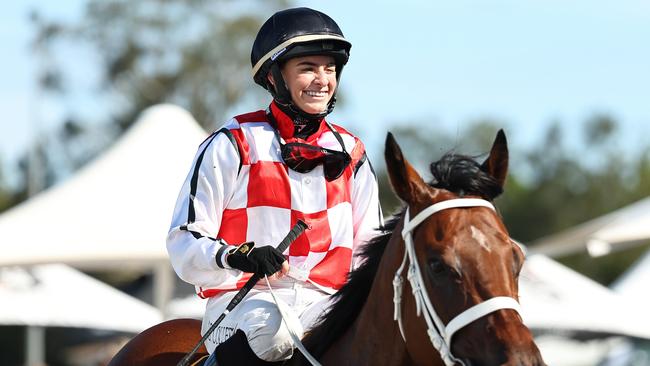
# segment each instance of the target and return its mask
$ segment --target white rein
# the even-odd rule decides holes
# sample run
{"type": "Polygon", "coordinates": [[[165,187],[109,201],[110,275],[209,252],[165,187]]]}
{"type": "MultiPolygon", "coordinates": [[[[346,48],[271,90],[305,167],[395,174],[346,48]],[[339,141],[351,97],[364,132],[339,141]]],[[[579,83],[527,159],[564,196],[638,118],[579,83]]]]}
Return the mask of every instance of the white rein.
{"type": "Polygon", "coordinates": [[[460,329],[472,322],[486,315],[501,309],[511,309],[520,312],[520,305],[514,298],[502,296],[490,298],[465,310],[455,317],[445,326],[432,305],[423,282],[422,274],[416,256],[411,231],[427,218],[437,212],[447,209],[454,208],[485,207],[495,210],[494,206],[489,201],[473,198],[460,198],[440,202],[430,206],[409,221],[409,208],[406,209],[402,234],[405,244],[405,252],[403,260],[393,279],[394,297],[394,319],[397,320],[402,337],[406,341],[401,315],[401,303],[403,283],[402,273],[406,265],[407,259],[409,263],[407,275],[416,303],[417,315],[422,314],[427,324],[427,333],[433,346],[440,354],[446,366],[452,366],[457,363],[464,365],[463,361],[455,357],[451,351],[452,336],[460,329]]]}

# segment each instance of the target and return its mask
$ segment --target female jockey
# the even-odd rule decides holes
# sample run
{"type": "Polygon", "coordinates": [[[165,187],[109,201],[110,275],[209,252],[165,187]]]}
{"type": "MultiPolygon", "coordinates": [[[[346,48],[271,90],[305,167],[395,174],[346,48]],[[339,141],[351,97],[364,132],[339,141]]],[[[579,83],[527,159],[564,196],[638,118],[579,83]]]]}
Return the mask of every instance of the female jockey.
{"type": "Polygon", "coordinates": [[[201,144],[177,201],[167,241],[167,247],[173,267],[180,278],[196,286],[199,297],[208,298],[202,332],[206,331],[219,316],[236,292],[253,273],[267,275],[280,304],[274,302],[265,281],[261,281],[215,330],[205,344],[219,366],[276,364],[293,356],[293,342],[278,310],[278,305],[284,309],[286,321],[299,338],[327,308],[329,297],[343,285],[350,270],[356,266],[354,254],[365,241],[374,235],[382,220],[376,178],[361,141],[342,127],[330,123],[324,118],[334,109],[337,86],[351,46],[336,23],[326,14],[307,8],[296,8],[277,12],[262,25],[252,47],[251,58],[254,81],[269,91],[273,98],[268,108],[234,117],[201,144]],[[299,218],[310,226],[283,254],[274,249],[299,218]]]}

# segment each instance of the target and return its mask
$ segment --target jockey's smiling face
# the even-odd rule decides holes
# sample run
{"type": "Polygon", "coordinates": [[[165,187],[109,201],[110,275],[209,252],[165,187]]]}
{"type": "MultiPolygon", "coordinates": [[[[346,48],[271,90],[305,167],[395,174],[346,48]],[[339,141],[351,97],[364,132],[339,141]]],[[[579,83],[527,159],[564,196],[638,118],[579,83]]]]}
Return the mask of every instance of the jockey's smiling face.
{"type": "Polygon", "coordinates": [[[311,114],[317,114],[326,110],[327,106],[335,91],[337,86],[335,61],[332,56],[314,55],[291,58],[284,64],[281,71],[294,104],[305,112],[311,114]]]}

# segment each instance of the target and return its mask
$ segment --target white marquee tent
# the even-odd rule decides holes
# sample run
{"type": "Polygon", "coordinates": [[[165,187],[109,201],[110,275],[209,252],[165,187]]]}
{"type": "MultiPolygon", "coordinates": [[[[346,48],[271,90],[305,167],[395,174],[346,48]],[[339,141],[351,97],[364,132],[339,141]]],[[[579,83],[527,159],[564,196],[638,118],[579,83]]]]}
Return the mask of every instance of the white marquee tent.
{"type": "Polygon", "coordinates": [[[74,327],[113,330],[136,333],[162,321],[161,313],[155,308],[79,271],[63,264],[50,264],[25,267],[21,266],[0,267],[0,324],[9,325],[44,326],[74,327]]]}
{"type": "Polygon", "coordinates": [[[530,243],[532,252],[544,254],[553,257],[565,255],[586,250],[593,256],[604,255],[615,249],[636,245],[650,240],[650,196],[637,202],[577,226],[530,243]]]}
{"type": "Polygon", "coordinates": [[[165,313],[170,318],[189,318],[202,319],[205,311],[207,300],[199,298],[196,294],[192,294],[185,297],[172,299],[167,306],[165,313]]]}
{"type": "Polygon", "coordinates": [[[43,192],[0,215],[0,266],[46,263],[65,263],[80,268],[122,268],[126,266],[149,267],[155,271],[155,304],[162,309],[171,291],[172,276],[165,246],[165,239],[177,195],[199,145],[207,135],[187,111],[172,105],[158,105],[145,110],[139,119],[112,147],[65,182],[43,192]]]}
{"type": "Polygon", "coordinates": [[[637,302],[646,308],[650,306],[650,293],[649,289],[650,279],[650,251],[648,251],[614,282],[611,287],[614,291],[624,296],[628,299],[637,302]]]}
{"type": "Polygon", "coordinates": [[[524,322],[531,328],[543,331],[566,331],[597,335],[620,335],[650,339],[650,318],[647,314],[647,308],[642,307],[594,281],[543,255],[529,255],[520,276],[520,300],[522,307],[524,322]]]}
{"type": "Polygon", "coordinates": [[[60,262],[76,264],[103,263],[148,262],[167,259],[165,240],[175,200],[198,146],[207,135],[186,111],[171,105],[154,106],[143,112],[142,116],[115,145],[68,180],[32,198],[0,216],[0,265],[60,262]]]}
{"type": "Polygon", "coordinates": [[[162,321],[162,315],[159,310],[116,289],[63,264],[50,264],[46,265],[0,267],[0,325],[19,325],[27,327],[26,350],[26,364],[31,365],[43,364],[45,357],[45,335],[44,328],[49,326],[99,329],[135,333],[139,332],[162,321]]]}

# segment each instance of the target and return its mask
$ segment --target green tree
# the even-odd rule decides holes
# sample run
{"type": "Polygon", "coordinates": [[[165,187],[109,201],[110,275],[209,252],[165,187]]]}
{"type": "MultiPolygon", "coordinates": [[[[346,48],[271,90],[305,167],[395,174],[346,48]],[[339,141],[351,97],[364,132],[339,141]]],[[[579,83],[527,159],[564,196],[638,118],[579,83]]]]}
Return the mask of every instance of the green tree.
{"type": "MultiPolygon", "coordinates": [[[[427,182],[432,179],[429,166],[433,162],[439,159],[446,153],[451,151],[456,153],[474,156],[478,159],[485,157],[496,135],[499,123],[488,119],[470,122],[465,129],[454,134],[441,129],[430,131],[423,135],[421,128],[412,126],[420,126],[420,123],[401,123],[391,130],[407,158],[427,182]]],[[[383,162],[375,162],[378,166],[379,196],[385,215],[393,213],[401,206],[401,202],[393,193],[383,162]]]]}
{"type": "MultiPolygon", "coordinates": [[[[82,15],[77,19],[62,21],[49,18],[35,10],[30,14],[35,34],[32,46],[38,65],[37,76],[43,102],[66,107],[59,130],[39,139],[33,149],[40,158],[44,188],[70,174],[98,154],[132,124],[143,110],[158,103],[174,103],[185,108],[208,130],[214,129],[239,103],[268,97],[261,89],[253,84],[250,71],[250,47],[260,25],[270,14],[287,5],[286,0],[276,0],[263,2],[226,0],[205,1],[195,0],[88,0],[84,5],[82,15]],[[84,110],[85,100],[92,100],[101,114],[84,110]],[[95,78],[89,70],[95,70],[99,76],[95,78]]],[[[27,155],[20,162],[20,169],[27,183],[27,155]]]]}
{"type": "MultiPolygon", "coordinates": [[[[585,122],[582,135],[584,147],[569,146],[565,138],[565,131],[559,121],[550,124],[540,142],[521,151],[513,148],[516,144],[510,143],[510,171],[504,193],[496,202],[512,237],[526,244],[538,238],[558,232],[641,199],[650,195],[650,147],[643,148],[639,155],[626,158],[616,143],[618,135],[618,123],[609,115],[594,115],[585,122]]],[[[439,159],[442,154],[450,150],[482,159],[481,153],[487,152],[497,129],[504,124],[488,119],[469,123],[465,129],[455,134],[439,131],[423,134],[420,128],[412,127],[395,128],[393,132],[407,157],[426,178],[429,162],[439,159]]],[[[643,246],[631,250],[596,259],[580,254],[559,258],[562,262],[604,284],[610,283],[647,248],[643,246]]],[[[383,169],[379,169],[380,197],[384,211],[389,214],[394,212],[400,203],[391,190],[386,173],[383,169]]]]}
{"type": "Polygon", "coordinates": [[[4,166],[0,163],[0,213],[1,213],[13,206],[17,203],[21,201],[25,198],[25,191],[23,190],[11,188],[5,179],[4,173],[2,167],[4,166]]]}
{"type": "MultiPolygon", "coordinates": [[[[250,47],[261,22],[270,14],[287,4],[282,0],[260,2],[225,0],[212,1],[162,0],[127,1],[121,0],[91,0],[86,4],[84,14],[78,21],[68,24],[45,20],[35,12],[32,18],[37,30],[35,47],[45,49],[41,54],[53,54],[52,48],[65,42],[88,47],[101,67],[101,78],[95,90],[101,98],[107,98],[115,108],[111,118],[122,128],[128,127],[142,110],[151,105],[163,102],[172,102],[187,108],[203,126],[211,128],[234,106],[257,89],[252,86],[249,61],[250,47]]],[[[71,87],[68,76],[76,71],[67,67],[75,61],[67,59],[63,65],[50,64],[41,78],[41,86],[47,90],[65,96],[71,87]]]]}
{"type": "Polygon", "coordinates": [[[618,131],[618,125],[614,119],[605,115],[595,115],[587,121],[583,132],[584,148],[569,149],[563,136],[563,131],[558,123],[553,124],[548,130],[541,144],[525,152],[526,165],[531,173],[529,177],[523,177],[521,173],[514,170],[508,183],[507,192],[501,204],[504,215],[514,237],[526,242],[560,231],[616,209],[647,196],[650,192],[647,154],[643,153],[627,160],[623,159],[624,154],[620,151],[614,142],[618,131]]]}
{"type": "MultiPolygon", "coordinates": [[[[625,160],[613,142],[618,130],[617,122],[607,115],[596,115],[587,121],[583,132],[584,144],[588,146],[587,155],[568,148],[564,137],[565,133],[559,122],[551,123],[539,144],[527,147],[523,152],[512,148],[516,144],[510,143],[510,172],[506,185],[506,193],[499,198],[497,203],[513,237],[525,243],[575,225],[640,199],[650,194],[650,156],[647,149],[637,157],[625,160]]],[[[497,130],[505,124],[487,119],[469,123],[465,129],[453,135],[439,130],[424,135],[419,127],[396,127],[393,132],[409,160],[427,178],[429,163],[438,159],[447,151],[453,151],[483,159],[491,144],[497,130]]],[[[400,202],[392,193],[384,170],[379,168],[380,197],[385,212],[393,212],[400,202]]]]}
{"type": "Polygon", "coordinates": [[[4,210],[10,206],[11,196],[6,187],[6,182],[5,184],[2,170],[2,166],[0,164],[0,212],[4,211],[4,210]]]}

